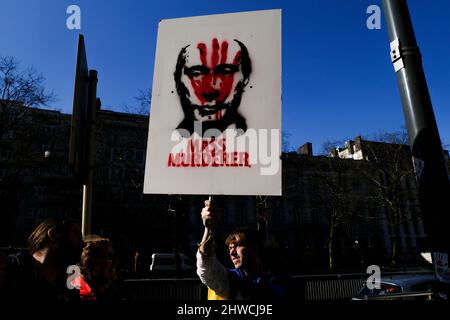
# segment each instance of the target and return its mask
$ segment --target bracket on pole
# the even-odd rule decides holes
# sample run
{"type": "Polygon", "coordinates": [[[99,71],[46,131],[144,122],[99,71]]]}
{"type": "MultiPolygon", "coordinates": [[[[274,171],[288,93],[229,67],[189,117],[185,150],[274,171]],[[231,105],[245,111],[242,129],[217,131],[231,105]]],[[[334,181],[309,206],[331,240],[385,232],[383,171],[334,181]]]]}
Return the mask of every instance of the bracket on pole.
{"type": "Polygon", "coordinates": [[[397,38],[390,43],[390,47],[391,51],[390,52],[391,58],[392,64],[393,62],[395,72],[397,72],[402,69],[404,68],[403,57],[401,51],[401,47],[400,40],[397,38]]]}

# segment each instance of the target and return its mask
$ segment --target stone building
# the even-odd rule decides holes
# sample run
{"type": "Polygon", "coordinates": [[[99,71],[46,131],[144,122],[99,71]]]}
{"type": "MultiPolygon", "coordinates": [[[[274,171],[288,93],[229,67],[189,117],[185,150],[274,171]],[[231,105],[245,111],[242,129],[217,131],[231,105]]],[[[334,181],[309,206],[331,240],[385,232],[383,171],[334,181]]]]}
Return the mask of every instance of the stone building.
{"type": "MultiPolygon", "coordinates": [[[[372,157],[391,147],[387,144],[370,142],[358,138],[348,142],[344,149],[336,150],[332,156],[313,156],[312,144],[306,144],[297,151],[283,154],[283,197],[231,196],[215,197],[222,212],[221,227],[217,231],[219,255],[225,258],[226,254],[220,244],[227,232],[240,227],[259,229],[266,248],[267,261],[279,263],[293,273],[330,272],[330,255],[332,259],[333,271],[364,271],[368,264],[384,264],[390,261],[393,238],[397,239],[392,223],[386,217],[386,204],[379,195],[376,182],[389,185],[389,177],[372,157]]],[[[172,252],[175,248],[193,258],[202,233],[200,211],[207,196],[143,195],[143,186],[148,128],[148,116],[100,110],[97,116],[97,122],[92,231],[111,238],[120,256],[123,270],[130,270],[135,254],[139,253],[141,271],[147,272],[150,262],[152,252],[172,252]]],[[[81,189],[68,170],[68,154],[71,116],[54,110],[30,109],[17,128],[0,139],[0,182],[2,207],[0,230],[0,246],[24,246],[26,237],[34,226],[42,219],[53,216],[81,219],[81,189]]],[[[397,198],[405,218],[398,225],[399,234],[398,253],[399,261],[412,264],[418,255],[420,242],[425,236],[420,219],[420,210],[415,194],[414,176],[408,175],[400,185],[397,198]]],[[[407,171],[412,169],[405,157],[400,163],[407,171]]],[[[400,146],[400,150],[410,150],[405,146],[400,146]]]]}

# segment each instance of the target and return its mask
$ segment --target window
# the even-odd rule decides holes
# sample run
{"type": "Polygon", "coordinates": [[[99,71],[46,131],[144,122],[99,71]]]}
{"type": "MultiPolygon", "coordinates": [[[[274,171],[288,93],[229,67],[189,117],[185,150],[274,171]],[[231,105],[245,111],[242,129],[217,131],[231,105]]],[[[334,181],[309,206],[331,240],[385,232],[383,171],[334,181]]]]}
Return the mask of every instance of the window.
{"type": "Polygon", "coordinates": [[[156,259],[158,264],[163,265],[173,265],[175,263],[175,259],[173,258],[160,258],[156,259]]]}
{"type": "Polygon", "coordinates": [[[304,208],[293,204],[291,207],[291,211],[292,209],[294,223],[297,225],[302,223],[301,212],[304,208]]]}
{"type": "Polygon", "coordinates": [[[46,196],[48,193],[47,187],[41,186],[34,186],[33,189],[33,194],[38,197],[46,196]]]}
{"type": "Polygon", "coordinates": [[[50,147],[48,143],[44,143],[46,144],[42,144],[41,149],[42,152],[49,151],[50,151],[50,147]]]}
{"type": "Polygon", "coordinates": [[[321,216],[325,216],[325,213],[326,215],[325,209],[321,208],[312,211],[312,223],[318,225],[322,224],[321,223],[321,216]]]}
{"type": "Polygon", "coordinates": [[[14,131],[12,130],[7,130],[4,134],[4,138],[7,139],[15,139],[16,135],[14,131]]]}
{"type": "Polygon", "coordinates": [[[135,151],[132,149],[131,149],[126,152],[126,156],[125,158],[127,161],[134,162],[135,158],[135,151]]]}
{"type": "Polygon", "coordinates": [[[7,150],[0,150],[0,158],[9,158],[12,154],[12,152],[7,150]]]}
{"type": "Polygon", "coordinates": [[[45,125],[43,128],[43,132],[46,133],[54,133],[58,130],[56,130],[56,126],[54,125],[45,125]]]}
{"type": "Polygon", "coordinates": [[[241,205],[239,205],[236,209],[236,222],[240,224],[243,223],[245,223],[247,219],[246,212],[245,213],[241,205]]]}
{"type": "Polygon", "coordinates": [[[31,208],[30,210],[29,217],[32,219],[40,219],[43,215],[42,209],[38,208],[31,208]]]}
{"type": "Polygon", "coordinates": [[[9,170],[7,169],[0,169],[0,179],[6,178],[9,174],[9,170]]]}
{"type": "Polygon", "coordinates": [[[138,149],[137,151],[136,149],[136,153],[135,155],[136,157],[135,156],[136,163],[141,164],[145,163],[144,162],[144,150],[142,150],[138,149]]]}
{"type": "Polygon", "coordinates": [[[122,177],[123,173],[121,168],[119,167],[114,167],[110,168],[110,179],[122,179],[122,177]]]}
{"type": "Polygon", "coordinates": [[[123,161],[125,157],[125,154],[124,150],[115,148],[112,148],[111,151],[111,160],[114,161],[123,161]]]}

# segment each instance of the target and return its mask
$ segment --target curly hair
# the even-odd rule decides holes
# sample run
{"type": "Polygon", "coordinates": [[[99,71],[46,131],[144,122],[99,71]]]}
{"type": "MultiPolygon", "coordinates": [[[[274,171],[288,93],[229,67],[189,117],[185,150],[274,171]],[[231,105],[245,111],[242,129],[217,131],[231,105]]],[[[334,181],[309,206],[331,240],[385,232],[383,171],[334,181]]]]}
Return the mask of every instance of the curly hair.
{"type": "Polygon", "coordinates": [[[112,243],[109,239],[99,236],[94,235],[88,236],[85,240],[85,246],[82,251],[80,263],[80,267],[82,274],[86,276],[89,275],[90,271],[95,263],[97,259],[102,257],[102,250],[106,247],[112,247],[112,243]]]}

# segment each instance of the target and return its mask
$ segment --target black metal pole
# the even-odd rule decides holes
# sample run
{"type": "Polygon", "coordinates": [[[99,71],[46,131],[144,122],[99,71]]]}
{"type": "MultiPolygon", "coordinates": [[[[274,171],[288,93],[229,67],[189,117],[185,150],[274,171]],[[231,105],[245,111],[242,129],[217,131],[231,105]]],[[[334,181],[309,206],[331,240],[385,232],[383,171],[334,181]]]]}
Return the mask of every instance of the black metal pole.
{"type": "Polygon", "coordinates": [[[88,137],[87,150],[87,179],[83,185],[83,194],[82,217],[82,231],[83,237],[91,234],[92,230],[91,226],[93,199],[93,180],[95,156],[95,134],[96,126],[97,102],[97,84],[98,80],[97,76],[98,74],[96,70],[89,70],[89,77],[88,112],[88,129],[87,133],[88,137]]]}
{"type": "Polygon", "coordinates": [[[422,58],[416,40],[406,0],[383,0],[384,11],[391,44],[391,57],[397,77],[409,138],[418,184],[419,199],[421,203],[425,231],[428,237],[428,241],[422,249],[433,252],[448,253],[450,241],[449,237],[450,193],[450,184],[447,166],[444,156],[437,126],[422,64],[422,58]]]}

